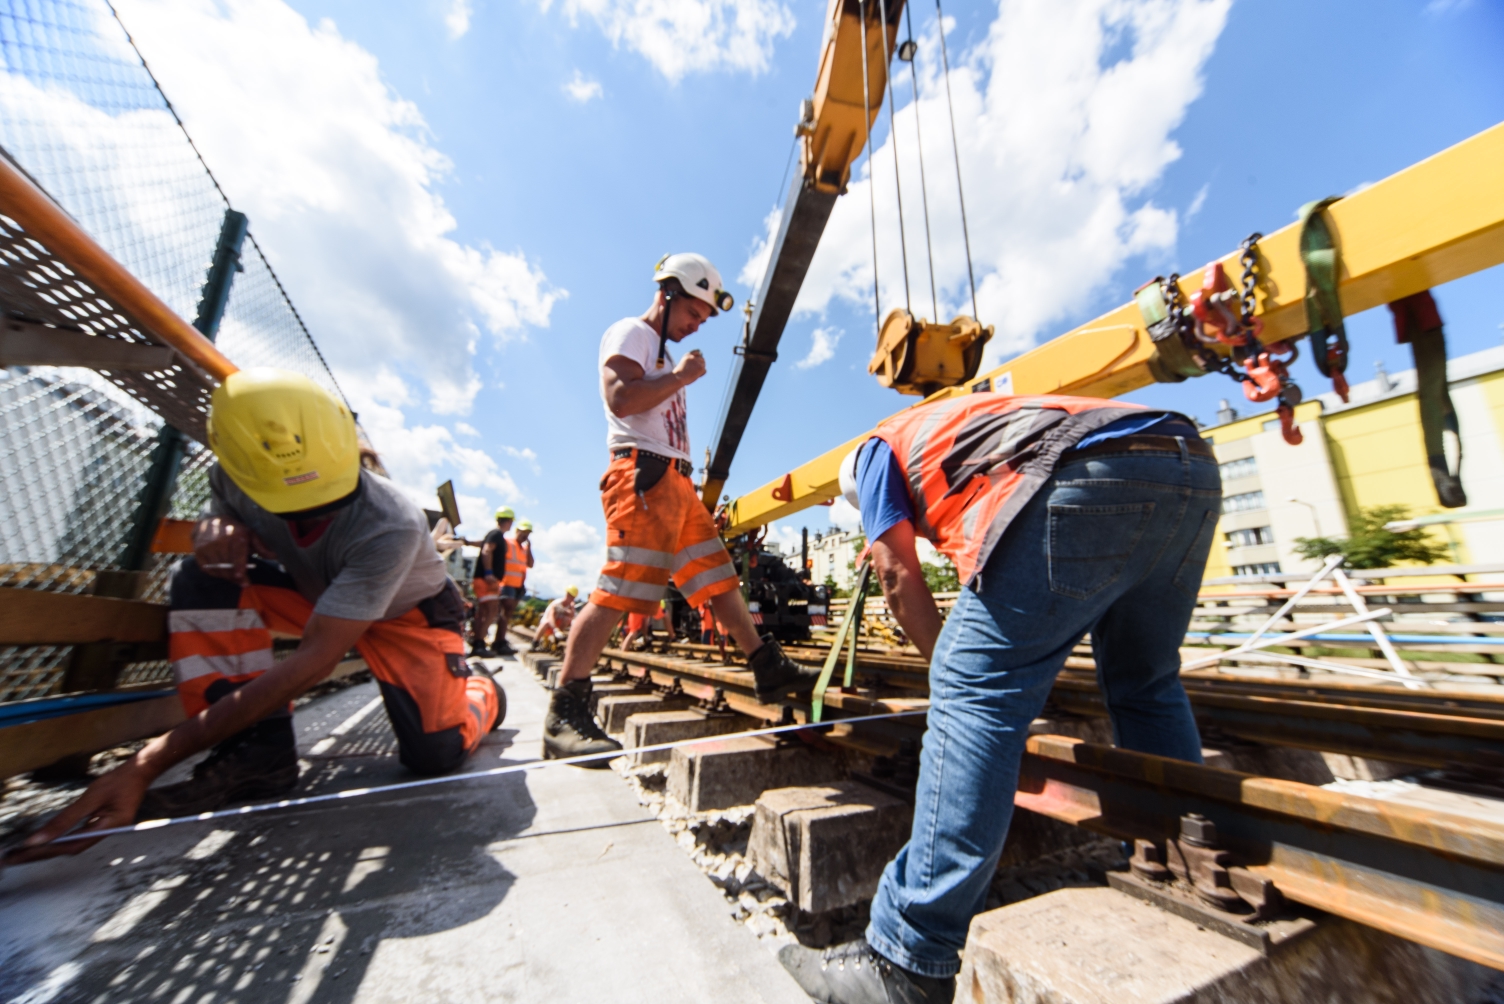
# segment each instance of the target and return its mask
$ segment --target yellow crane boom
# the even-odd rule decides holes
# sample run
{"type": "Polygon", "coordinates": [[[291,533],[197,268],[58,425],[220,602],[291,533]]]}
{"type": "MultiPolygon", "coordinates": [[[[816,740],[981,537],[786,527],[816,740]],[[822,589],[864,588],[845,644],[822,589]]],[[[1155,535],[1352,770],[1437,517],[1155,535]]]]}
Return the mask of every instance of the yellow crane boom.
{"type": "MultiPolygon", "coordinates": [[[[1341,250],[1340,298],[1344,314],[1356,314],[1504,262],[1504,188],[1499,169],[1504,163],[1504,124],[1500,124],[1331,205],[1326,212],[1334,243],[1341,250]]],[[[1102,397],[1116,397],[1155,382],[1148,365],[1154,350],[1137,305],[1132,301],[960,385],[940,391],[925,400],[982,390],[1020,394],[1058,393],[1102,397]]],[[[839,462],[870,432],[842,444],[727,504],[725,534],[732,537],[836,497],[839,462]]],[[[1257,313],[1263,320],[1262,340],[1267,343],[1306,334],[1304,267],[1298,250],[1299,224],[1293,224],[1261,239],[1257,313]]],[[[1200,286],[1207,266],[1179,280],[1186,298],[1200,286]]],[[[1239,251],[1220,259],[1230,274],[1237,275],[1239,251]]]]}

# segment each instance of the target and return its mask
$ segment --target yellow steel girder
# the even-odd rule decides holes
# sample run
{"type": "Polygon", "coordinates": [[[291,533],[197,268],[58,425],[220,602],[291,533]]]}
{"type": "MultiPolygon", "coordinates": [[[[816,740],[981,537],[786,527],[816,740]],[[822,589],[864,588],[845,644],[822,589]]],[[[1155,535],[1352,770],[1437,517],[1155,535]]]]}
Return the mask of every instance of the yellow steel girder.
{"type": "MultiPolygon", "coordinates": [[[[1504,163],[1504,124],[1500,124],[1333,204],[1326,212],[1333,239],[1341,254],[1340,295],[1344,314],[1356,314],[1504,262],[1504,188],[1499,169],[1504,163]]],[[[993,391],[1026,395],[1056,393],[1113,398],[1154,382],[1147,365],[1153,348],[1136,304],[1132,301],[1005,363],[962,386],[937,392],[926,401],[966,393],[986,381],[993,391]]],[[[848,451],[870,436],[870,432],[850,440],[729,503],[725,535],[736,535],[837,497],[839,463],[848,451]]],[[[1299,225],[1293,223],[1260,240],[1260,278],[1257,295],[1265,342],[1300,337],[1306,333],[1304,269],[1298,251],[1299,225]]],[[[1181,277],[1180,286],[1187,297],[1202,285],[1205,268],[1181,277]]],[[[1240,274],[1237,250],[1220,259],[1231,277],[1240,274]]]]}

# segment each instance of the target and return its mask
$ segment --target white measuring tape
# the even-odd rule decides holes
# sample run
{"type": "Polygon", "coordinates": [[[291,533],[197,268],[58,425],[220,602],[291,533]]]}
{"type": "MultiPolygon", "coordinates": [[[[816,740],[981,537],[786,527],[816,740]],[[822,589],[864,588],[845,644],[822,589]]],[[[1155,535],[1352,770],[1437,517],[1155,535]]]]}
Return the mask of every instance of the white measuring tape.
{"type": "Polygon", "coordinates": [[[97,839],[109,836],[159,829],[168,826],[236,817],[279,809],[299,807],[370,795],[413,789],[539,769],[551,766],[574,765],[640,753],[671,750],[676,748],[739,738],[762,736],[924,715],[927,709],[903,711],[845,718],[828,721],[776,726],[760,729],[648,745],[602,753],[555,759],[541,759],[482,770],[372,787],[357,788],[319,795],[256,804],[180,817],[144,821],[128,826],[69,833],[50,842],[56,844],[97,839]]]}

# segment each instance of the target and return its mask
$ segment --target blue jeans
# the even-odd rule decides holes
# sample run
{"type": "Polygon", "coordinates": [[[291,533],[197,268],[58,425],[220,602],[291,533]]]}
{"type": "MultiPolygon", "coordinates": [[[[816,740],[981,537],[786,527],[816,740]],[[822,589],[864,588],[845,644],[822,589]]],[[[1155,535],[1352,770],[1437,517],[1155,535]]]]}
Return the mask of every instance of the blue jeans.
{"type": "Polygon", "coordinates": [[[1117,746],[1200,763],[1200,737],[1179,677],[1179,650],[1191,616],[1220,510],[1221,486],[1216,462],[1187,454],[1180,452],[1102,454],[1063,464],[1018,515],[993,552],[973,589],[963,589],[938,639],[930,669],[930,699],[910,841],[886,868],[872,906],[867,939],[876,950],[901,967],[939,978],[956,973],[971,919],[981,909],[1008,830],[1029,723],[1041,712],[1058,672],[1075,644],[1090,630],[1101,690],[1109,710],[1117,746]]]}

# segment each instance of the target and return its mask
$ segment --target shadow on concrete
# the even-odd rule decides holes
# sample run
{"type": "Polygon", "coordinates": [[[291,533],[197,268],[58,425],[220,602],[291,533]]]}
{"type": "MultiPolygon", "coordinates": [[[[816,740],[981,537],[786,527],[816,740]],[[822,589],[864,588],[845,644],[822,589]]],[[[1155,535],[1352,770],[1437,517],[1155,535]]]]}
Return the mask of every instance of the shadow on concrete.
{"type": "MultiPolygon", "coordinates": [[[[271,1002],[339,1004],[353,1000],[379,943],[386,939],[418,937],[460,927],[487,915],[505,898],[516,879],[485,850],[489,844],[516,836],[530,826],[537,811],[521,772],[450,786],[253,817],[216,829],[205,823],[201,841],[186,855],[142,877],[113,915],[94,930],[91,943],[51,980],[67,979],[48,995],[48,976],[13,958],[0,978],[0,1000],[144,1002],[271,1002]]],[[[304,789],[347,788],[366,772],[382,774],[381,781],[413,778],[355,759],[340,758],[306,776],[304,789]]],[[[498,764],[498,760],[469,764],[471,770],[498,764]]]]}

